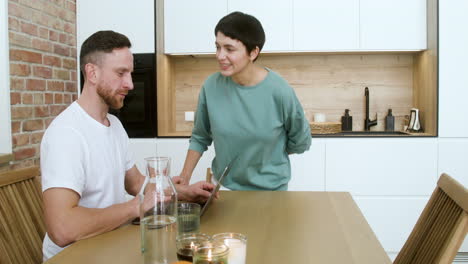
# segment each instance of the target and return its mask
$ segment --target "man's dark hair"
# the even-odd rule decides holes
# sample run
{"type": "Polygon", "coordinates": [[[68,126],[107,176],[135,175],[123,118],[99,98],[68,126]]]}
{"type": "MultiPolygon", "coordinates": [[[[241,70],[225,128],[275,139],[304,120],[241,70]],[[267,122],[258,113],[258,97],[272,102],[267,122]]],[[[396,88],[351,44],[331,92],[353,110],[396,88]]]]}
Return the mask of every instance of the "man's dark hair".
{"type": "Polygon", "coordinates": [[[111,53],[114,49],[123,48],[131,48],[131,43],[129,39],[124,35],[113,31],[107,30],[109,31],[99,31],[93,34],[87,39],[84,42],[81,47],[80,54],[80,68],[84,76],[86,76],[85,70],[84,68],[87,63],[99,64],[101,57],[104,53],[111,53]]]}
{"type": "Polygon", "coordinates": [[[253,50],[257,47],[261,51],[265,42],[265,33],[261,24],[259,20],[252,16],[241,12],[232,12],[221,19],[216,26],[214,32],[216,37],[218,31],[222,33],[226,36],[238,40],[244,44],[249,54],[253,50]]]}

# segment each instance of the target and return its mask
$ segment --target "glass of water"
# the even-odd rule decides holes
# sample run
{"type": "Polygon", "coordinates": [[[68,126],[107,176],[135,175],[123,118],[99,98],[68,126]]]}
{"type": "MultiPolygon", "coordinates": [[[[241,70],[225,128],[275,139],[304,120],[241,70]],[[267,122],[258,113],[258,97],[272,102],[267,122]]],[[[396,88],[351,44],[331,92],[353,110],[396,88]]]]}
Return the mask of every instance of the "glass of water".
{"type": "Polygon", "coordinates": [[[178,204],[178,214],[177,218],[178,232],[179,235],[189,233],[200,233],[200,213],[201,207],[199,204],[195,203],[182,202],[178,204]]]}

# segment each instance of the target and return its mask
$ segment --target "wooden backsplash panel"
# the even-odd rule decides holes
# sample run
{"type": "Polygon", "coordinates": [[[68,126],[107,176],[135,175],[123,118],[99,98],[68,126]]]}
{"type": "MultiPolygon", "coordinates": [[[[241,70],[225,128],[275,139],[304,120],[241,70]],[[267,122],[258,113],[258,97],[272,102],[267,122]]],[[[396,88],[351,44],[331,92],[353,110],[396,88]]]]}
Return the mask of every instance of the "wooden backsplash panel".
{"type": "MultiPolygon", "coordinates": [[[[285,54],[277,55],[262,54],[256,63],[274,70],[284,77],[294,89],[305,111],[309,121],[313,121],[313,114],[318,112],[325,113],[328,121],[339,121],[346,108],[350,109],[353,120],[353,130],[362,130],[365,113],[365,105],[364,88],[369,86],[370,96],[370,116],[372,120],[378,112],[378,125],[372,130],[384,130],[384,121],[388,108],[392,108],[395,116],[395,130],[401,130],[405,114],[408,116],[413,103],[413,54],[402,54],[311,54],[303,55],[285,54]]],[[[174,56],[172,58],[175,89],[175,109],[176,131],[189,136],[194,123],[184,121],[184,111],[196,111],[199,90],[204,80],[211,74],[217,71],[217,63],[214,57],[174,56]]]]}

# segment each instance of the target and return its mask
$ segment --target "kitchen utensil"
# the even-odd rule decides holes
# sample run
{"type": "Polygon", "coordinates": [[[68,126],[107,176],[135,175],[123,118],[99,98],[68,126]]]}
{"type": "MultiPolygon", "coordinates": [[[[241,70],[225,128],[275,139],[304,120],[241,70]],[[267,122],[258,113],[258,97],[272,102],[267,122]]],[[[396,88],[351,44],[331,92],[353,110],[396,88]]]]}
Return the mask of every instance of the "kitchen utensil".
{"type": "Polygon", "coordinates": [[[409,125],[407,130],[408,130],[411,132],[419,132],[421,129],[421,127],[419,119],[419,109],[415,108],[412,108],[411,111],[409,125]]]}

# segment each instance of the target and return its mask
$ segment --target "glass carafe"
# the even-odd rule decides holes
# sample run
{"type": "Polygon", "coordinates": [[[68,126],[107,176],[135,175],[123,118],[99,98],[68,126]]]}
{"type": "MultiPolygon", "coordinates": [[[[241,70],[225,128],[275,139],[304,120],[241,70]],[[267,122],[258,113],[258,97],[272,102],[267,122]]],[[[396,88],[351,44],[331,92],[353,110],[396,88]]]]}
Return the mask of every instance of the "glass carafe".
{"type": "Polygon", "coordinates": [[[140,210],[141,248],[144,259],[144,264],[167,264],[177,261],[176,248],[177,222],[177,195],[176,190],[170,178],[170,158],[166,157],[151,157],[145,159],[147,171],[145,182],[139,194],[140,202],[140,210]]]}

